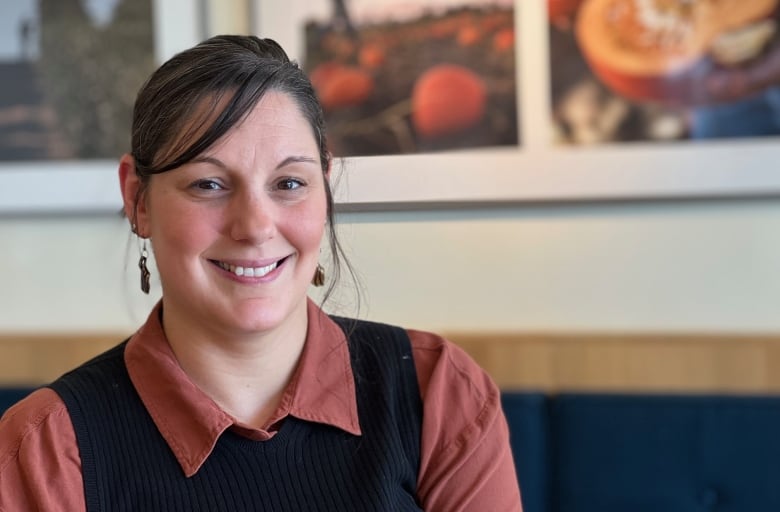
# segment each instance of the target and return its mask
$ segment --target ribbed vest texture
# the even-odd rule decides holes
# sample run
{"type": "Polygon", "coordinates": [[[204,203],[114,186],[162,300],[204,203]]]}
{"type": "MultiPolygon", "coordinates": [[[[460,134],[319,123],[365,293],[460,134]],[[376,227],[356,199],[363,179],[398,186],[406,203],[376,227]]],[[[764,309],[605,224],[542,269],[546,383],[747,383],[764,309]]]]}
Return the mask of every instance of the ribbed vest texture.
{"type": "Polygon", "coordinates": [[[410,342],[404,329],[368,322],[334,318],[349,336],[349,351],[355,379],[361,436],[356,436],[331,426],[287,417],[276,435],[267,441],[251,441],[227,430],[219,439],[213,451],[196,474],[188,479],[141,401],[127,373],[123,358],[126,342],[75,369],[51,384],[67,406],[76,434],[81,459],[87,511],[268,511],[278,512],[339,511],[421,511],[415,499],[419,466],[422,407],[410,342]]]}

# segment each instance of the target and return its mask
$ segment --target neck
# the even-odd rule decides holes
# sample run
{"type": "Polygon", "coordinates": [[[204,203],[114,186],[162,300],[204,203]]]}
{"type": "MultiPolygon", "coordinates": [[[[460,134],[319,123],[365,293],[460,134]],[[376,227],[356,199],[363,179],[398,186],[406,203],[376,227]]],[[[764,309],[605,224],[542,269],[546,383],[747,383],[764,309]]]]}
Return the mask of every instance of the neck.
{"type": "Polygon", "coordinates": [[[266,428],[269,419],[276,409],[284,391],[293,375],[305,342],[307,327],[307,313],[304,301],[302,309],[273,331],[258,333],[235,333],[204,331],[201,325],[193,322],[164,306],[163,311],[163,328],[177,360],[192,381],[222,408],[242,423],[255,428],[266,428]]]}

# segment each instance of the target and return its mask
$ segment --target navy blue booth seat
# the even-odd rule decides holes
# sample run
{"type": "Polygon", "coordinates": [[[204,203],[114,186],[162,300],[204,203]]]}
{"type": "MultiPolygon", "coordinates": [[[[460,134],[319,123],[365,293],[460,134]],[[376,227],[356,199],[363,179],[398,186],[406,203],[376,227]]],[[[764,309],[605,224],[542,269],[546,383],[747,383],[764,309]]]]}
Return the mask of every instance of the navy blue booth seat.
{"type": "Polygon", "coordinates": [[[524,512],[545,512],[551,510],[550,492],[551,488],[551,458],[552,451],[550,435],[550,400],[546,395],[539,393],[506,393],[502,393],[502,403],[509,427],[511,444],[521,491],[524,512]]]}
{"type": "Polygon", "coordinates": [[[503,402],[510,428],[511,441],[521,487],[525,512],[743,512],[780,511],[780,397],[618,394],[564,394],[553,396],[529,393],[504,393],[503,402]]]}
{"type": "Polygon", "coordinates": [[[33,391],[34,388],[26,387],[0,387],[0,416],[12,405],[19,401],[33,391]]]}

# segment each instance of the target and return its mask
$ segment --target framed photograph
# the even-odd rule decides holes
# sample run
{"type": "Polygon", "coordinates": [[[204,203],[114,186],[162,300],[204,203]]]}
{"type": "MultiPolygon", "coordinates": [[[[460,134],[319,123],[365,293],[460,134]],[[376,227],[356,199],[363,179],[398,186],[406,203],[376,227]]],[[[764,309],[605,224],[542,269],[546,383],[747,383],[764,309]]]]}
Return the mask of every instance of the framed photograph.
{"type": "Polygon", "coordinates": [[[552,0],[548,3],[552,111],[556,144],[587,145],[604,143],[663,142],[766,137],[778,137],[780,133],[780,4],[777,0],[714,1],[552,0]]]}
{"type": "MultiPolygon", "coordinates": [[[[379,209],[560,201],[584,201],[765,196],[780,194],[780,171],[774,163],[780,160],[780,139],[762,136],[688,140],[667,139],[662,141],[639,138],[628,143],[605,139],[597,144],[562,144],[556,116],[558,76],[565,76],[571,64],[551,50],[551,39],[561,27],[551,20],[557,8],[585,3],[592,0],[514,0],[514,18],[516,68],[518,144],[437,149],[429,151],[347,156],[336,163],[337,199],[345,209],[379,209]]],[[[312,29],[322,30],[328,19],[331,27],[344,26],[344,10],[352,23],[363,24],[357,35],[369,33],[376,23],[388,23],[386,17],[378,22],[360,9],[370,5],[400,14],[397,23],[404,23],[403,14],[411,4],[424,9],[428,16],[492,4],[475,0],[430,0],[412,3],[404,0],[288,0],[282,5],[272,0],[255,0],[256,26],[260,35],[278,40],[307,70],[312,29]]],[[[360,66],[359,51],[346,46],[344,62],[360,66]]],[[[674,130],[674,120],[662,119],[659,129],[674,130]]]]}
{"type": "Polygon", "coordinates": [[[0,10],[0,63],[3,79],[0,89],[0,176],[6,186],[0,188],[0,214],[70,213],[120,211],[121,205],[117,174],[118,156],[128,148],[132,106],[137,90],[149,74],[165,59],[202,39],[202,5],[192,0],[20,0],[4,3],[0,10]]]}
{"type": "MultiPolygon", "coordinates": [[[[574,143],[565,139],[573,130],[560,121],[561,92],[591,75],[602,97],[626,102],[625,92],[592,70],[586,58],[571,68],[558,43],[580,48],[571,33],[554,9],[597,0],[285,0],[247,0],[256,34],[274,38],[313,75],[315,67],[337,58],[340,65],[365,71],[377,90],[393,89],[398,96],[386,104],[373,103],[363,110],[350,103],[328,119],[331,132],[346,126],[332,171],[337,203],[345,210],[448,207],[508,203],[771,196],[780,193],[780,141],[773,135],[702,138],[683,136],[586,138],[589,143],[574,143]],[[411,105],[415,82],[429,65],[469,66],[477,62],[482,64],[470,81],[472,91],[482,91],[481,101],[468,101],[461,91],[453,95],[464,100],[449,112],[453,116],[438,126],[455,125],[460,131],[425,140],[411,105]],[[403,27],[395,47],[361,57],[354,42],[390,36],[394,24],[403,27]],[[408,62],[418,67],[414,73],[383,73],[380,66],[408,62]],[[325,37],[341,30],[352,31],[345,45],[343,37],[325,37]],[[465,24],[457,29],[445,28],[456,19],[465,24]],[[443,40],[424,42],[439,33],[443,40]],[[466,21],[479,25],[474,32],[466,21]]],[[[16,150],[0,149],[0,174],[6,186],[0,188],[0,214],[118,212],[121,206],[116,177],[116,158],[108,130],[77,126],[96,113],[111,119],[111,107],[83,109],[70,136],[40,137],[27,128],[11,138],[5,129],[22,119],[45,125],[54,119],[50,109],[0,105],[0,140],[18,142],[16,150]],[[47,156],[20,154],[46,139],[47,156]],[[86,146],[76,152],[74,140],[86,146]]],[[[151,25],[153,59],[156,64],[205,37],[207,21],[236,8],[234,2],[187,0],[24,0],[0,7],[0,66],[30,65],[42,56],[39,5],[81,5],[85,32],[121,32],[122,5],[149,2],[151,17],[133,23],[151,25]]],[[[675,134],[687,117],[661,115],[650,133],[675,134]]],[[[105,83],[119,88],[130,83],[115,73],[105,73],[105,83]]],[[[67,91],[51,77],[38,83],[54,93],[67,91]]],[[[429,95],[436,100],[447,95],[448,77],[429,95]]],[[[574,113],[592,122],[592,112],[575,101],[574,113]]],[[[636,4],[661,1],[614,0],[636,4]]],[[[641,107],[658,113],[657,103],[641,107]]],[[[776,44],[773,32],[764,44],[776,44]]],[[[90,90],[86,82],[76,81],[84,91],[90,90]]],[[[347,83],[359,82],[353,73],[347,83]]]]}
{"type": "Polygon", "coordinates": [[[331,151],[338,156],[373,156],[430,152],[469,148],[517,146],[519,142],[515,46],[515,20],[513,0],[418,1],[413,3],[361,0],[326,0],[333,8],[327,15],[314,16],[315,11],[305,20],[304,53],[299,59],[311,78],[323,108],[331,151]]]}

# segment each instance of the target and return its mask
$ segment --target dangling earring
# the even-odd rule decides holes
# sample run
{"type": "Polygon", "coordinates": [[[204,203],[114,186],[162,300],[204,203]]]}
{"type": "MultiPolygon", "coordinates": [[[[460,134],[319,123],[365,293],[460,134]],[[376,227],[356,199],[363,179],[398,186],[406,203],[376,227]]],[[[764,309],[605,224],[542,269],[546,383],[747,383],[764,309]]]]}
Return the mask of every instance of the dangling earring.
{"type": "Polygon", "coordinates": [[[319,287],[324,285],[325,279],[325,271],[322,265],[318,263],[312,280],[312,285],[319,287]]]}
{"type": "Polygon", "coordinates": [[[146,244],[146,240],[144,239],[140,257],[138,265],[141,272],[141,289],[145,294],[149,294],[150,288],[150,272],[147,267],[147,260],[148,254],[146,244]]]}

